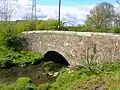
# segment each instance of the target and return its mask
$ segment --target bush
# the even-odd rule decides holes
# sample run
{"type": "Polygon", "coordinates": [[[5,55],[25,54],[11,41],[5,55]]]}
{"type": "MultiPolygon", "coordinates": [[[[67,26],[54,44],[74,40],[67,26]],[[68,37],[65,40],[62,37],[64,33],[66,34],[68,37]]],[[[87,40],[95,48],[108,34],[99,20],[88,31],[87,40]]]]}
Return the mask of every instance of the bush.
{"type": "MultiPolygon", "coordinates": [[[[36,28],[38,30],[57,30],[58,28],[58,21],[53,19],[51,19],[47,20],[41,21],[37,23],[36,28]]],[[[60,26],[61,30],[63,25],[61,21],[61,28],[60,26]]]]}
{"type": "Polygon", "coordinates": [[[5,47],[0,47],[0,68],[9,68],[13,66],[25,67],[31,64],[32,65],[40,64],[42,60],[43,57],[41,53],[33,52],[29,51],[25,51],[15,52],[12,50],[5,47]]]}
{"type": "Polygon", "coordinates": [[[8,85],[4,84],[0,84],[0,90],[37,90],[37,87],[34,85],[33,84],[30,78],[26,77],[20,77],[15,83],[8,85]]]}
{"type": "Polygon", "coordinates": [[[23,31],[21,32],[27,31],[31,31],[36,30],[36,25],[34,21],[20,21],[22,22],[18,22],[16,25],[18,31],[23,31]]]}
{"type": "Polygon", "coordinates": [[[31,64],[32,65],[40,64],[41,61],[43,57],[41,53],[34,52],[28,51],[22,51],[19,53],[15,53],[15,55],[13,55],[13,61],[16,65],[21,67],[25,67],[31,64]]]}
{"type": "Polygon", "coordinates": [[[83,26],[68,26],[64,29],[67,31],[73,31],[82,32],[83,30],[82,31],[83,26]]]}
{"type": "Polygon", "coordinates": [[[15,82],[14,86],[15,90],[37,90],[37,88],[34,84],[33,86],[31,79],[27,77],[21,77],[15,82]]]}
{"type": "MultiPolygon", "coordinates": [[[[0,68],[8,68],[14,66],[14,65],[23,67],[28,65],[31,64],[39,64],[41,62],[42,56],[40,53],[36,53],[29,51],[24,51],[24,48],[27,44],[26,40],[22,34],[21,35],[21,31],[17,30],[16,25],[15,23],[11,22],[7,23],[9,22],[4,22],[6,23],[2,23],[0,26],[0,68]]],[[[32,24],[31,25],[32,27],[32,24]]]]}
{"type": "Polygon", "coordinates": [[[40,84],[38,87],[38,90],[49,90],[50,86],[50,84],[48,83],[44,84],[40,84]]]}
{"type": "Polygon", "coordinates": [[[11,62],[13,61],[8,58],[3,57],[5,58],[0,58],[0,68],[9,68],[13,66],[14,66],[13,62],[11,62]]]}
{"type": "Polygon", "coordinates": [[[116,27],[118,26],[114,27],[113,26],[112,31],[114,33],[120,33],[120,27],[116,27]]]}
{"type": "Polygon", "coordinates": [[[8,38],[6,44],[7,47],[13,49],[15,51],[19,51],[24,50],[25,46],[26,48],[27,43],[26,39],[23,37],[19,36],[15,36],[15,37],[8,38]]]}
{"type": "Polygon", "coordinates": [[[84,26],[81,30],[81,31],[86,32],[105,32],[107,31],[99,28],[97,28],[88,26],[84,26]]]}
{"type": "Polygon", "coordinates": [[[12,54],[12,50],[9,49],[3,46],[1,46],[0,49],[0,68],[9,68],[13,66],[14,66],[13,62],[11,58],[12,57],[8,55],[11,54],[12,54]]]}
{"type": "Polygon", "coordinates": [[[3,45],[9,48],[11,48],[16,51],[22,50],[27,43],[25,38],[23,36],[21,32],[16,29],[14,24],[10,25],[9,24],[4,26],[6,27],[4,29],[3,27],[0,31],[0,45],[3,45]]]}
{"type": "Polygon", "coordinates": [[[21,78],[17,79],[16,83],[15,81],[16,84],[27,83],[32,83],[31,79],[27,77],[19,77],[21,78]]]}
{"type": "Polygon", "coordinates": [[[0,84],[0,90],[15,90],[13,86],[13,85],[0,84]]]}

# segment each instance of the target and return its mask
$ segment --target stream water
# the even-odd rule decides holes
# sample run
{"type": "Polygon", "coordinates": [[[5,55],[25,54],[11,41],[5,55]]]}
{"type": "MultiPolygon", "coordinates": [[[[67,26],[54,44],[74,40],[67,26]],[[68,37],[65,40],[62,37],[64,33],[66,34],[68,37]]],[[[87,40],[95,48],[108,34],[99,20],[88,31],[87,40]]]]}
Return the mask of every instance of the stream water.
{"type": "Polygon", "coordinates": [[[39,65],[35,65],[37,66],[29,66],[25,68],[21,67],[15,67],[8,69],[0,69],[0,84],[7,83],[8,84],[13,83],[20,77],[27,77],[31,78],[32,82],[37,85],[44,83],[50,82],[48,83],[50,83],[54,82],[55,78],[56,77],[50,76],[48,75],[43,73],[42,70],[41,66],[39,65]]]}
{"type": "Polygon", "coordinates": [[[41,65],[31,65],[27,67],[23,68],[25,67],[13,67],[9,69],[0,69],[0,84],[6,83],[9,84],[13,83],[20,77],[29,77],[32,81],[33,83],[37,85],[45,83],[50,83],[54,82],[56,78],[47,74],[45,74],[44,75],[43,70],[48,67],[52,70],[54,71],[54,70],[58,72],[62,67],[68,67],[69,63],[67,61],[62,55],[57,52],[53,51],[51,51],[47,52],[44,56],[44,61],[48,61],[47,62],[45,65],[45,68],[44,66],[42,71],[41,65]]]}

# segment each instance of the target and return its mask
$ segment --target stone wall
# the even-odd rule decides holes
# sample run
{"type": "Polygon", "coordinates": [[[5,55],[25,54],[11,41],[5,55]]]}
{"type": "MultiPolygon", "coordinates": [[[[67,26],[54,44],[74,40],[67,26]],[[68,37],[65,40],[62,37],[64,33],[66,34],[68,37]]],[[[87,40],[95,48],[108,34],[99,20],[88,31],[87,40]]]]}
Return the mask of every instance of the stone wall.
{"type": "Polygon", "coordinates": [[[55,51],[59,53],[68,60],[69,64],[73,66],[76,65],[84,64],[89,63],[94,61],[95,62],[100,63],[106,61],[115,61],[120,59],[120,35],[116,34],[108,33],[98,33],[86,32],[82,32],[64,31],[30,31],[28,32],[24,32],[25,36],[27,39],[29,44],[28,45],[29,50],[42,52],[44,54],[49,51],[55,51]]]}

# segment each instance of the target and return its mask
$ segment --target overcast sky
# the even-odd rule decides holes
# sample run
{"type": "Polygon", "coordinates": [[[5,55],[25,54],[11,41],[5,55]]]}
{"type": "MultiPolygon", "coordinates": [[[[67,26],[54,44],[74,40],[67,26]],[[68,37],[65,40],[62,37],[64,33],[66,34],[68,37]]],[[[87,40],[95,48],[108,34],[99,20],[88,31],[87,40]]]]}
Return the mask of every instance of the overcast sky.
{"type": "MultiPolygon", "coordinates": [[[[107,2],[113,4],[111,5],[115,5],[116,4],[116,0],[61,0],[62,1],[61,12],[61,19],[68,24],[72,25],[83,24],[86,18],[86,15],[89,14],[90,9],[91,9],[96,5],[102,2],[107,2]]],[[[59,0],[36,0],[37,2],[37,17],[40,19],[44,19],[44,20],[53,18],[56,19],[57,19],[58,15],[58,2],[59,0]]],[[[17,2],[19,10],[17,10],[17,14],[12,17],[13,20],[19,19],[23,19],[21,17],[26,13],[28,13],[28,15],[31,11],[31,5],[32,1],[30,0],[18,0],[18,2],[17,2]]]]}

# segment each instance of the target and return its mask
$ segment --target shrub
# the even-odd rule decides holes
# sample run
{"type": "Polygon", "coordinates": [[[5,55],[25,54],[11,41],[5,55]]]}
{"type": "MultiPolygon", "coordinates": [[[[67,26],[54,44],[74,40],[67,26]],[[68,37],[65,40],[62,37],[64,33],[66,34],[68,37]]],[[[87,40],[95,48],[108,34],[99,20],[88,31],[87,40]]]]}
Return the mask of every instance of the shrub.
{"type": "Polygon", "coordinates": [[[15,90],[37,90],[37,88],[34,84],[33,86],[31,79],[27,77],[21,77],[15,82],[14,86],[15,90]]]}
{"type": "Polygon", "coordinates": [[[13,36],[15,37],[11,37],[7,39],[6,46],[9,48],[13,49],[15,51],[19,51],[24,50],[25,46],[26,48],[27,43],[26,39],[22,36],[13,36]]]}
{"type": "Polygon", "coordinates": [[[0,49],[0,68],[8,68],[14,66],[13,62],[11,58],[11,55],[9,54],[12,54],[12,50],[5,48],[7,47],[1,46],[0,49]]]}
{"type": "Polygon", "coordinates": [[[43,57],[41,53],[36,52],[26,51],[15,52],[11,49],[5,48],[7,47],[2,46],[1,48],[0,46],[0,68],[9,68],[13,66],[16,66],[23,67],[27,66],[31,64],[32,65],[40,64],[42,60],[43,57]]]}
{"type": "Polygon", "coordinates": [[[32,83],[31,79],[27,77],[19,77],[21,78],[17,79],[16,83],[15,81],[16,84],[25,83],[32,83]]]}
{"type": "Polygon", "coordinates": [[[24,46],[28,45],[27,44],[26,39],[25,39],[23,35],[22,37],[21,31],[17,30],[14,23],[3,23],[0,27],[0,68],[7,68],[11,67],[16,64],[18,66],[26,66],[30,64],[36,64],[40,63],[42,56],[40,53],[35,53],[28,51],[22,51],[24,50],[24,46]]]}
{"type": "Polygon", "coordinates": [[[30,78],[26,77],[20,77],[15,83],[8,85],[4,84],[0,84],[0,90],[37,90],[37,88],[32,82],[30,78]]]}
{"type": "Polygon", "coordinates": [[[46,84],[41,84],[38,86],[38,90],[49,90],[50,86],[50,84],[48,83],[44,83],[46,84]]]}
{"type": "Polygon", "coordinates": [[[81,31],[86,32],[105,32],[107,31],[102,29],[89,26],[84,26],[81,30],[81,31]]]}
{"type": "Polygon", "coordinates": [[[83,26],[68,26],[64,29],[68,31],[75,31],[79,32],[82,31],[83,26]]]}
{"type": "Polygon", "coordinates": [[[113,33],[120,33],[120,27],[116,26],[117,27],[113,27],[112,30],[113,33]]]}
{"type": "Polygon", "coordinates": [[[0,68],[9,68],[15,65],[13,63],[12,61],[11,59],[10,61],[10,59],[6,57],[7,58],[3,57],[5,58],[0,58],[0,68]]]}
{"type": "Polygon", "coordinates": [[[34,21],[20,21],[22,22],[18,22],[16,25],[18,31],[23,31],[21,32],[26,31],[32,31],[36,29],[36,25],[34,21]]]}
{"type": "Polygon", "coordinates": [[[28,51],[21,51],[21,52],[16,54],[16,52],[13,58],[14,61],[13,62],[17,65],[21,67],[25,67],[31,64],[31,65],[40,64],[41,61],[43,57],[41,53],[39,53],[28,51]]]}
{"type": "Polygon", "coordinates": [[[13,86],[13,85],[0,84],[0,90],[15,90],[13,86]]]}
{"type": "MultiPolygon", "coordinates": [[[[51,19],[47,20],[41,21],[37,23],[36,28],[38,30],[57,30],[58,28],[58,21],[53,19],[51,19]]],[[[61,21],[61,28],[60,26],[61,30],[63,25],[61,21]]]]}
{"type": "Polygon", "coordinates": [[[16,29],[15,26],[16,25],[11,25],[7,24],[9,25],[5,25],[5,28],[2,28],[0,32],[0,45],[3,45],[9,48],[11,48],[16,51],[22,50],[24,47],[23,45],[26,45],[27,43],[21,32],[16,29]]]}

